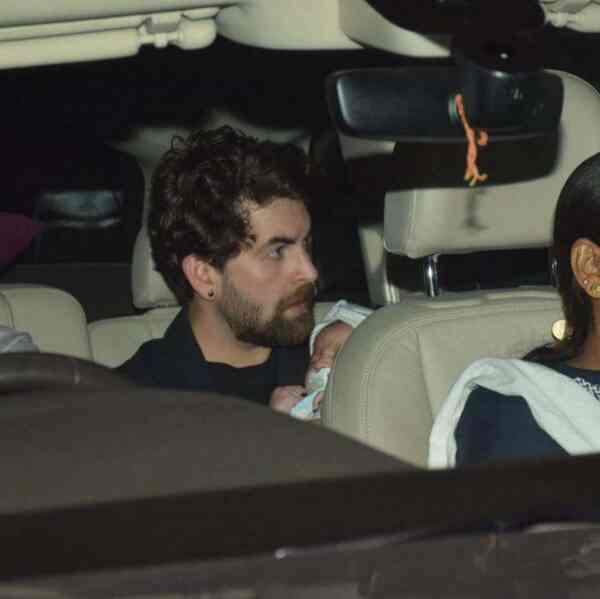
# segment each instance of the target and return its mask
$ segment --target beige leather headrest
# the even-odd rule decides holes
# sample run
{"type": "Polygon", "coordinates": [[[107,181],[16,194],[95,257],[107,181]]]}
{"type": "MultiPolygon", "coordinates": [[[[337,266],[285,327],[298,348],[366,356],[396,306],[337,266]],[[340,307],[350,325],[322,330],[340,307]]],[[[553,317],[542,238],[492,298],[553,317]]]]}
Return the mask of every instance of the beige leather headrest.
{"type": "MultiPolygon", "coordinates": [[[[489,176],[489,184],[472,188],[465,185],[443,186],[412,189],[387,193],[385,201],[384,230],[385,246],[388,252],[416,258],[439,253],[446,254],[498,249],[541,247],[549,246],[551,242],[551,227],[555,205],[564,182],[577,165],[600,149],[600,94],[590,85],[578,77],[567,73],[552,71],[563,79],[565,96],[560,131],[551,148],[552,140],[541,140],[517,142],[487,164],[485,170],[489,176]],[[524,180],[528,166],[539,171],[537,177],[516,183],[500,183],[512,173],[523,173],[524,180]],[[545,173],[538,163],[541,154],[547,154],[551,159],[545,173]]],[[[465,144],[454,144],[447,146],[452,164],[459,178],[464,168],[465,144]]],[[[425,146],[422,157],[432,163],[424,167],[433,173],[444,168],[440,155],[425,146]]],[[[494,156],[493,143],[482,151],[494,156]]],[[[401,145],[397,148],[399,163],[403,160],[401,145]]]]}
{"type": "Polygon", "coordinates": [[[132,275],[131,273],[133,302],[138,309],[145,309],[168,306],[175,306],[179,303],[166,284],[162,276],[157,272],[152,258],[150,244],[146,226],[143,226],[139,232],[135,243],[132,261],[132,275]]]}
{"type": "Polygon", "coordinates": [[[40,351],[48,353],[57,353],[90,360],[92,356],[85,312],[77,299],[63,290],[46,286],[16,283],[18,284],[0,284],[0,325],[5,325],[19,331],[28,333],[40,351]]]}

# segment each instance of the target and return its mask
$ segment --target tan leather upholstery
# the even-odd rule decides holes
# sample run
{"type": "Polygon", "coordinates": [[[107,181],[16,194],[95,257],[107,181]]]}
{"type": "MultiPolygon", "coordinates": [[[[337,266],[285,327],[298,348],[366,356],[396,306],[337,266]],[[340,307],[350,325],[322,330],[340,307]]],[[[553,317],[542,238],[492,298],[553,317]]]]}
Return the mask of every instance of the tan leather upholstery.
{"type": "Polygon", "coordinates": [[[110,367],[118,366],[130,358],[145,341],[162,337],[165,331],[179,310],[179,307],[157,308],[140,315],[102,320],[89,324],[89,332],[94,361],[110,367]]]}
{"type": "Polygon", "coordinates": [[[42,286],[19,284],[1,284],[0,289],[0,323],[29,333],[37,346],[42,352],[58,353],[81,358],[91,358],[91,349],[87,329],[86,317],[82,307],[76,299],[66,292],[59,289],[42,286]]]}
{"type": "Polygon", "coordinates": [[[139,309],[144,309],[169,306],[176,306],[178,302],[161,275],[157,272],[152,258],[149,239],[146,228],[144,225],[137,236],[132,259],[132,292],[134,305],[139,309]]]}
{"type": "Polygon", "coordinates": [[[561,317],[560,303],[554,291],[546,287],[481,293],[448,294],[435,299],[422,298],[409,300],[379,309],[356,329],[338,356],[327,387],[323,407],[323,422],[326,426],[415,464],[426,465],[428,438],[434,417],[452,385],[466,366],[480,357],[522,357],[530,350],[551,340],[551,325],[561,317]]]}

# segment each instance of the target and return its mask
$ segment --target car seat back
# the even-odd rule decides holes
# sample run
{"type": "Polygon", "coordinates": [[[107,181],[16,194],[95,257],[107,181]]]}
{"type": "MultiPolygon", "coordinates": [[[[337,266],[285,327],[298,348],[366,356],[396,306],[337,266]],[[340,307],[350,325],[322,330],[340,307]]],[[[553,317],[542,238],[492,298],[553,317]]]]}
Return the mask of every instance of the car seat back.
{"type": "Polygon", "coordinates": [[[88,333],[86,317],[83,308],[73,296],[63,290],[45,286],[18,284],[0,284],[0,324],[12,327],[30,334],[36,346],[43,352],[58,353],[91,360],[92,354],[88,333]]]}
{"type": "Polygon", "coordinates": [[[331,428],[416,465],[426,465],[430,430],[435,416],[453,384],[465,368],[476,359],[484,357],[522,357],[532,349],[550,341],[552,325],[561,318],[560,300],[554,290],[547,288],[445,294],[436,299],[420,298],[381,308],[368,318],[355,330],[338,356],[327,387],[323,404],[323,423],[331,428]]]}

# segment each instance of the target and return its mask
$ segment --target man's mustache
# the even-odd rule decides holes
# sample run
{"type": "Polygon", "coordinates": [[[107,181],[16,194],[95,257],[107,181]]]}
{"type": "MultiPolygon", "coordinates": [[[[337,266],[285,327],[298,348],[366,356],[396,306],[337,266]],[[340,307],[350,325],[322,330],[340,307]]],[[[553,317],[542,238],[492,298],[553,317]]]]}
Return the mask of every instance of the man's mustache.
{"type": "Polygon", "coordinates": [[[284,310],[291,306],[301,303],[306,303],[310,305],[314,304],[315,292],[315,285],[311,283],[308,283],[299,288],[294,294],[282,302],[280,309],[284,310]]]}

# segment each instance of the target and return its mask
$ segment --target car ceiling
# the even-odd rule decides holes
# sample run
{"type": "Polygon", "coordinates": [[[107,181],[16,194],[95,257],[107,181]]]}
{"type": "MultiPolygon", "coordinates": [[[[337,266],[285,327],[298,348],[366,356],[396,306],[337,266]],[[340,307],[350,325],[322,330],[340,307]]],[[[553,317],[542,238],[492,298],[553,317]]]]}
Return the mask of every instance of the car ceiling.
{"type": "MultiPolygon", "coordinates": [[[[134,55],[145,45],[161,48],[171,45],[190,50],[210,46],[218,35],[243,44],[276,49],[350,49],[366,46],[414,57],[439,57],[448,55],[449,40],[443,36],[426,36],[395,26],[381,16],[368,0],[255,0],[115,0],[108,2],[97,0],[82,2],[78,0],[23,0],[19,2],[5,2],[0,5],[0,69],[114,58],[134,55]]],[[[600,4],[587,0],[540,0],[549,21],[556,25],[591,31],[600,29],[600,4]]]]}

